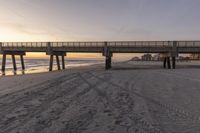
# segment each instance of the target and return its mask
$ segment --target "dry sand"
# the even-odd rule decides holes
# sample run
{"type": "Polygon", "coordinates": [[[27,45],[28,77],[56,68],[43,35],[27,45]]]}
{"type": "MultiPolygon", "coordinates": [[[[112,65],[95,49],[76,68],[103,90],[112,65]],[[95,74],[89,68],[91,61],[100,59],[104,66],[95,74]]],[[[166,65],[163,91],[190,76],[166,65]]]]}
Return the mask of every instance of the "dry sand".
{"type": "Polygon", "coordinates": [[[135,66],[133,63],[124,63],[120,64],[115,64],[113,70],[105,71],[102,66],[94,66],[67,70],[65,71],[18,76],[0,77],[0,133],[200,133],[200,68],[181,68],[174,70],[161,69],[160,63],[154,63],[158,65],[135,66]]]}

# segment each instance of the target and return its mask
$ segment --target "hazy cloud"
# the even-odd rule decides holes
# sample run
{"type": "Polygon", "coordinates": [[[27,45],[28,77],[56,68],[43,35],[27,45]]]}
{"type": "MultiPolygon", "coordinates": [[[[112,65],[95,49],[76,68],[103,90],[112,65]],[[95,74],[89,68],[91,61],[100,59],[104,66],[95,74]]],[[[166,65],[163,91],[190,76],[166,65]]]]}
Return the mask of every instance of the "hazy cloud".
{"type": "Polygon", "coordinates": [[[41,38],[41,36],[48,36],[53,40],[108,40],[106,39],[113,40],[118,39],[127,40],[149,39],[153,40],[158,39],[166,39],[171,38],[176,39],[192,39],[197,38],[200,33],[199,22],[200,24],[200,0],[194,0],[191,1],[187,0],[122,0],[57,0],[0,0],[0,27],[3,27],[4,29],[13,30],[13,32],[25,34],[36,37],[41,38]]]}

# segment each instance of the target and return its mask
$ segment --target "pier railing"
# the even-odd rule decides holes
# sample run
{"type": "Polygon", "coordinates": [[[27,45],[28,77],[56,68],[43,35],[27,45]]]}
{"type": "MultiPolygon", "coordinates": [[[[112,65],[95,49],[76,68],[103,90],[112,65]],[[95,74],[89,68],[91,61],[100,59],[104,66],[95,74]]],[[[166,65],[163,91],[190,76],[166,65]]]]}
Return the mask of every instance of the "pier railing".
{"type": "MultiPolygon", "coordinates": [[[[154,46],[152,47],[159,46],[172,46],[172,44],[171,42],[163,41],[121,41],[123,42],[118,41],[114,42],[115,41],[111,42],[107,42],[107,46],[116,47],[139,47],[154,46]]],[[[105,43],[106,42],[49,42],[51,47],[104,47],[105,43]]],[[[32,48],[39,47],[47,47],[48,42],[2,42],[2,47],[34,47],[32,48]]]]}
{"type": "Polygon", "coordinates": [[[200,47],[200,41],[177,41],[177,47],[200,47]]]}
{"type": "MultiPolygon", "coordinates": [[[[105,42],[2,42],[2,47],[8,47],[13,48],[11,47],[18,48],[43,48],[47,47],[47,44],[49,43],[51,47],[104,47],[105,43],[105,42]]],[[[173,41],[109,41],[111,42],[107,42],[107,46],[110,47],[172,47],[173,45],[173,41]]],[[[177,41],[177,47],[200,47],[200,41],[177,41]]]]}
{"type": "Polygon", "coordinates": [[[15,47],[20,48],[26,47],[30,48],[34,47],[32,48],[39,47],[47,47],[47,43],[45,42],[3,42],[2,45],[2,47],[14,47],[17,48],[15,47]]]}

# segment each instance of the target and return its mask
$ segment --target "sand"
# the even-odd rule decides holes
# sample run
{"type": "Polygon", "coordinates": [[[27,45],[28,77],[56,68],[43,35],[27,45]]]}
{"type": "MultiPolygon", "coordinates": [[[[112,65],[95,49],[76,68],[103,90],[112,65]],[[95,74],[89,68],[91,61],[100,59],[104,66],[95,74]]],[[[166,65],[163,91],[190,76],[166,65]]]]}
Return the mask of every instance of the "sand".
{"type": "Polygon", "coordinates": [[[31,74],[19,76],[0,77],[0,133],[200,133],[200,67],[181,67],[175,70],[161,69],[162,63],[156,63],[148,65],[143,63],[136,64],[129,62],[114,64],[113,70],[105,71],[101,65],[89,67],[84,67],[56,72],[37,74],[31,74]]]}

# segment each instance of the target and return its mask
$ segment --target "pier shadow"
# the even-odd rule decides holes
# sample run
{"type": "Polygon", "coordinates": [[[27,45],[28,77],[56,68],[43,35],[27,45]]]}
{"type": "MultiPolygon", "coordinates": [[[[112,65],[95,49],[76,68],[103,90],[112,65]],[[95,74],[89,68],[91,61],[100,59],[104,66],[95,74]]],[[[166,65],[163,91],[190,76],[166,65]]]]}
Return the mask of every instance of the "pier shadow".
{"type": "MultiPolygon", "coordinates": [[[[137,66],[129,67],[131,66],[128,67],[124,66],[126,67],[120,66],[114,66],[114,64],[110,70],[126,70],[124,71],[129,70],[169,70],[171,69],[166,68],[164,68],[161,66],[152,66],[154,65],[150,66],[137,66]]],[[[171,70],[182,69],[199,69],[200,71],[200,65],[182,65],[178,66],[177,64],[176,69],[172,69],[171,70]]]]}
{"type": "Polygon", "coordinates": [[[110,69],[113,70],[152,70],[165,69],[163,67],[159,66],[131,66],[133,67],[129,66],[116,66],[112,65],[114,66],[110,69]]]}
{"type": "Polygon", "coordinates": [[[195,69],[200,69],[200,65],[186,65],[182,66],[177,66],[176,69],[192,69],[190,68],[195,69]]]}

